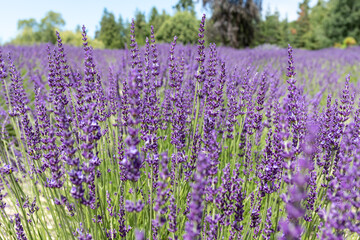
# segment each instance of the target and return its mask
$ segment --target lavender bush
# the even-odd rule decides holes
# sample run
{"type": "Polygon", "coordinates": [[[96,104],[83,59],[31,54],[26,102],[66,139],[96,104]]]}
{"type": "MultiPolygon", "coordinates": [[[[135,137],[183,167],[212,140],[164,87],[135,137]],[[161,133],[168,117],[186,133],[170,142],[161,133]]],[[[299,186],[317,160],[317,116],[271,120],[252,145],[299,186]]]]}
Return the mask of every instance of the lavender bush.
{"type": "Polygon", "coordinates": [[[211,44],[206,48],[204,39],[205,19],[203,15],[199,30],[197,46],[178,45],[176,36],[171,44],[157,44],[153,28],[144,48],[138,47],[132,22],[130,48],[126,50],[93,50],[88,44],[85,26],[83,29],[83,49],[63,46],[60,34],[56,46],[0,47],[0,74],[1,84],[0,117],[1,121],[0,164],[0,239],[277,239],[358,239],[360,232],[360,107],[357,98],[360,49],[328,49],[317,51],[274,49],[236,50],[211,44]]]}

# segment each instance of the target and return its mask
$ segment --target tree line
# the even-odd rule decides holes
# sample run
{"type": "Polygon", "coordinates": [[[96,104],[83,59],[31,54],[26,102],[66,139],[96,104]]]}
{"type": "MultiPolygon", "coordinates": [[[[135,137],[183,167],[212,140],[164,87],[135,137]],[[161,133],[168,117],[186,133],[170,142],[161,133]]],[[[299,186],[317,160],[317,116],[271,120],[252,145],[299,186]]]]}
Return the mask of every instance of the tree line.
{"type": "MultiPolygon", "coordinates": [[[[360,42],[360,0],[318,0],[313,7],[309,7],[310,0],[303,0],[299,3],[297,20],[293,21],[286,19],[281,19],[278,11],[271,12],[269,8],[265,11],[264,17],[261,16],[262,8],[262,0],[201,0],[203,7],[210,11],[210,17],[206,27],[206,42],[214,42],[218,44],[237,48],[250,47],[255,47],[259,45],[268,44],[284,47],[289,43],[298,48],[315,49],[330,47],[346,47],[360,42]]],[[[150,25],[154,26],[157,42],[170,42],[176,34],[178,41],[187,44],[195,44],[200,20],[196,16],[194,5],[194,0],[179,0],[175,6],[176,12],[172,16],[165,11],[160,12],[154,6],[147,15],[143,12],[137,10],[134,15],[136,36],[139,45],[144,45],[146,36],[150,36],[150,25]]],[[[59,13],[51,11],[37,23],[35,19],[19,20],[18,25],[19,34],[9,43],[16,44],[31,44],[43,42],[56,43],[55,29],[61,30],[66,23],[59,13]]],[[[125,48],[129,41],[130,29],[130,23],[119,15],[118,19],[111,11],[104,9],[95,37],[91,41],[92,46],[100,48],[118,49],[125,48]]],[[[62,35],[64,43],[81,46],[80,26],[74,31],[63,31],[62,35]]]]}

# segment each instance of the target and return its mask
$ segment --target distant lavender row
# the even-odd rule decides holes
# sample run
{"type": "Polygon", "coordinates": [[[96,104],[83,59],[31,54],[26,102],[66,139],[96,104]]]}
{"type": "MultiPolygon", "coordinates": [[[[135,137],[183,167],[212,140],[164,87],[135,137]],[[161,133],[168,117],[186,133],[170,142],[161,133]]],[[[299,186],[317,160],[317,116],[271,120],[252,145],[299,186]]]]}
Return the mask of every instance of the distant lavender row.
{"type": "Polygon", "coordinates": [[[275,50],[246,49],[239,50],[211,45],[205,47],[204,33],[205,15],[200,24],[197,46],[183,46],[176,43],[177,38],[170,44],[156,45],[153,27],[144,47],[140,49],[136,42],[133,21],[129,50],[94,50],[88,45],[85,26],[83,29],[83,48],[63,46],[60,34],[57,46],[0,47],[0,79],[2,83],[0,105],[1,132],[0,155],[0,238],[5,239],[273,239],[358,239],[360,232],[360,108],[357,103],[359,68],[360,48],[311,51],[287,49],[275,50]]]}

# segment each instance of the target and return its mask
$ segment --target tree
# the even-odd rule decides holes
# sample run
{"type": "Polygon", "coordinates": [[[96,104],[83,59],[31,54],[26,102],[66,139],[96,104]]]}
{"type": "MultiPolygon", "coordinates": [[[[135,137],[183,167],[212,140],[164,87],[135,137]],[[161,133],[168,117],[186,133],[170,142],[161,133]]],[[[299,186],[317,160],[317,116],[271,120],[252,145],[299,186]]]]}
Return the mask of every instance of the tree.
{"type": "Polygon", "coordinates": [[[255,36],[256,26],[260,20],[260,16],[262,0],[203,0],[203,5],[210,8],[212,12],[211,19],[213,22],[213,27],[218,33],[220,37],[223,44],[229,45],[233,47],[246,47],[251,45],[253,41],[255,36]]]}
{"type": "Polygon", "coordinates": [[[38,26],[38,32],[40,35],[41,42],[50,42],[54,44],[56,43],[57,39],[55,31],[57,30],[61,30],[61,29],[65,24],[65,22],[60,13],[52,12],[54,11],[49,11],[44,18],[42,18],[38,26]]]}
{"type": "Polygon", "coordinates": [[[160,41],[169,42],[173,41],[174,36],[178,36],[178,42],[187,43],[195,43],[197,39],[199,21],[196,18],[196,17],[189,12],[185,11],[186,12],[178,12],[172,17],[163,23],[159,30],[157,34],[157,39],[160,41]]]}
{"type": "Polygon", "coordinates": [[[121,15],[120,15],[118,19],[117,25],[119,34],[120,42],[120,48],[124,48],[126,44],[127,40],[128,32],[129,34],[129,29],[125,26],[129,25],[125,22],[124,21],[121,15]]]}
{"type": "Polygon", "coordinates": [[[174,8],[178,11],[187,11],[193,14],[194,16],[195,14],[194,4],[193,0],[179,0],[179,2],[172,8],[174,8]]]}
{"type": "Polygon", "coordinates": [[[110,12],[109,13],[105,7],[100,23],[100,30],[96,32],[96,38],[103,42],[106,48],[114,49],[115,48],[124,48],[125,44],[125,30],[121,16],[120,16],[118,24],[117,22],[116,22],[114,14],[110,12]]]}
{"type": "Polygon", "coordinates": [[[149,23],[155,22],[159,17],[160,15],[156,7],[152,7],[152,9],[150,11],[150,16],[149,23]]]}
{"type": "Polygon", "coordinates": [[[305,34],[309,32],[310,28],[310,22],[309,13],[310,9],[309,4],[309,0],[303,0],[303,2],[299,3],[298,20],[297,18],[296,25],[297,25],[296,30],[296,47],[299,47],[304,48],[306,44],[306,39],[305,34]]]}
{"type": "Polygon", "coordinates": [[[26,28],[29,28],[33,29],[37,27],[37,23],[35,19],[34,18],[30,18],[32,19],[19,20],[17,24],[17,28],[18,30],[22,30],[26,28]]]}
{"type": "MultiPolygon", "coordinates": [[[[68,30],[60,32],[60,33],[62,40],[63,43],[66,44],[79,47],[83,46],[82,33],[78,27],[75,31],[76,32],[68,30]]],[[[88,36],[88,41],[92,48],[102,49],[105,47],[103,42],[99,41],[101,40],[95,39],[93,40],[92,38],[88,36]]]]}
{"type": "Polygon", "coordinates": [[[326,18],[324,23],[326,36],[334,43],[336,42],[341,43],[347,37],[351,37],[355,38],[358,43],[360,40],[360,0],[329,0],[329,13],[328,15],[332,17],[326,18]]]}
{"type": "MultiPolygon", "coordinates": [[[[82,31],[79,25],[76,28],[75,32],[69,30],[65,31],[61,31],[61,27],[64,26],[65,22],[62,18],[60,14],[50,11],[39,22],[32,18],[31,19],[19,20],[17,26],[19,31],[20,31],[16,38],[11,41],[12,44],[21,45],[28,45],[38,43],[46,42],[50,42],[54,44],[57,42],[56,30],[59,30],[63,43],[75,46],[82,46],[82,31]]],[[[100,40],[96,39],[94,40],[89,37],[88,36],[88,40],[91,46],[95,48],[104,48],[104,44],[100,40]]]]}
{"type": "Polygon", "coordinates": [[[21,31],[20,32],[12,42],[14,44],[24,45],[38,43],[36,42],[40,42],[41,38],[40,34],[37,33],[38,29],[38,24],[35,19],[31,18],[32,19],[19,20],[17,25],[17,29],[21,31]]]}
{"type": "Polygon", "coordinates": [[[292,43],[293,43],[292,35],[290,30],[290,26],[287,15],[286,15],[285,19],[281,21],[281,30],[283,38],[281,39],[281,43],[279,45],[283,47],[287,47],[289,43],[293,45],[292,43]]]}
{"type": "Polygon", "coordinates": [[[39,24],[35,19],[19,20],[18,23],[18,29],[21,32],[17,36],[11,43],[18,44],[31,44],[43,42],[49,42],[55,44],[57,40],[55,31],[60,29],[66,24],[60,13],[52,12],[54,11],[49,11],[45,16],[45,17],[41,19],[39,24]]]}
{"type": "Polygon", "coordinates": [[[323,0],[318,0],[317,4],[311,9],[309,17],[310,25],[309,31],[304,35],[305,44],[305,48],[310,49],[318,49],[327,47],[331,46],[331,42],[330,40],[326,35],[324,25],[324,21],[329,17],[329,13],[326,2],[323,0]]]}
{"type": "Polygon", "coordinates": [[[142,12],[138,10],[136,10],[135,15],[135,30],[136,40],[139,45],[145,45],[145,40],[147,36],[150,36],[150,27],[147,23],[146,21],[145,14],[142,12]]]}
{"type": "Polygon", "coordinates": [[[272,14],[269,8],[265,14],[265,18],[259,25],[256,42],[258,44],[262,44],[266,43],[280,45],[284,36],[283,37],[283,32],[280,20],[280,15],[278,11],[277,10],[272,14]]]}
{"type": "Polygon", "coordinates": [[[153,7],[150,12],[150,17],[148,25],[151,26],[151,25],[154,27],[156,35],[157,33],[157,32],[160,28],[163,23],[167,21],[170,17],[171,16],[167,14],[165,10],[164,9],[160,15],[158,11],[156,8],[157,7],[153,7]]]}

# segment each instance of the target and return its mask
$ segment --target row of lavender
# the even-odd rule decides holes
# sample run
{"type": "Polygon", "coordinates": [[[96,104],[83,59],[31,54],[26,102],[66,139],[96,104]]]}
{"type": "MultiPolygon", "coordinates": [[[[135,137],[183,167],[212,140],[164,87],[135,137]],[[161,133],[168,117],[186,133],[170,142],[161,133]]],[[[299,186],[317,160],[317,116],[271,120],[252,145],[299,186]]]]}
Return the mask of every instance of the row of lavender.
{"type": "Polygon", "coordinates": [[[329,49],[313,52],[297,50],[294,64],[292,50],[238,50],[211,45],[204,48],[204,16],[199,31],[198,46],[183,46],[176,43],[176,36],[170,45],[156,45],[153,31],[144,48],[138,49],[133,26],[130,48],[126,50],[94,50],[88,45],[85,28],[83,28],[83,48],[64,47],[58,34],[58,46],[6,47],[0,48],[0,77],[2,84],[0,105],[1,115],[0,209],[1,213],[0,239],[262,239],[356,239],[360,233],[360,162],[359,158],[360,108],[356,106],[355,92],[360,87],[345,74],[350,72],[354,75],[358,72],[359,48],[345,50],[329,49]]]}

